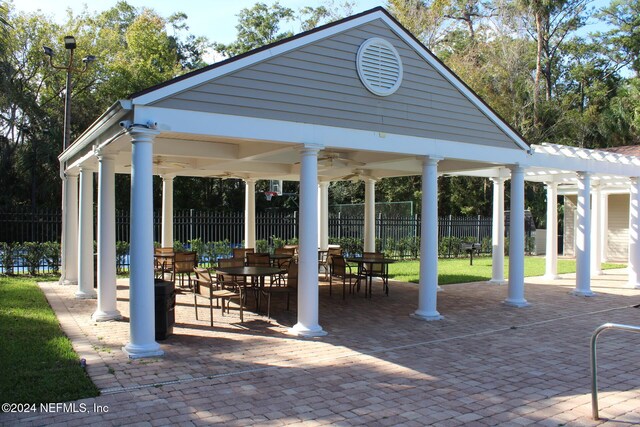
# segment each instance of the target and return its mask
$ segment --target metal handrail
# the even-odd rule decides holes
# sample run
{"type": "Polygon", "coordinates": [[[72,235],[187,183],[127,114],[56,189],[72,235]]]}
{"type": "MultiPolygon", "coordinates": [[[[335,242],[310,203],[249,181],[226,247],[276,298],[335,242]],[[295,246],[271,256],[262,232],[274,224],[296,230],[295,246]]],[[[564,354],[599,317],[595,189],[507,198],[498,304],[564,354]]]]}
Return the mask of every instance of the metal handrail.
{"type": "Polygon", "coordinates": [[[595,421],[599,419],[598,411],[597,378],[596,351],[596,341],[599,334],[609,329],[614,329],[640,333],[640,327],[613,323],[606,323],[596,328],[591,338],[591,363],[592,385],[592,416],[595,421]]]}

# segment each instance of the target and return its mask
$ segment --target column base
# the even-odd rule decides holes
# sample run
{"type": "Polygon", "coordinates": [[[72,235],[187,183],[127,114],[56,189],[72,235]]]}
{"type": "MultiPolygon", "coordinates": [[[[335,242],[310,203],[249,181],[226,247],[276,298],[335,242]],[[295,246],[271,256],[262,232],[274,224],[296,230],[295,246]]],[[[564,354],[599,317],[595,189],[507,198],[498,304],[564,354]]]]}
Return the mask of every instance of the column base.
{"type": "Polygon", "coordinates": [[[441,292],[445,290],[440,286],[438,285],[436,289],[438,291],[436,292],[441,292]]]}
{"type": "Polygon", "coordinates": [[[556,274],[545,274],[543,277],[543,279],[548,280],[556,280],[560,279],[560,276],[556,274]]]}
{"type": "Polygon", "coordinates": [[[425,312],[417,310],[415,312],[410,314],[409,316],[415,319],[425,321],[434,321],[443,320],[444,318],[437,310],[432,312],[425,312]]]}
{"type": "Polygon", "coordinates": [[[603,275],[603,270],[593,270],[595,271],[591,271],[590,275],[593,276],[598,276],[603,275]]]}
{"type": "Polygon", "coordinates": [[[109,312],[102,311],[98,311],[94,312],[92,316],[92,320],[97,322],[117,320],[121,320],[123,318],[122,317],[121,313],[117,310],[113,311],[107,311],[109,312]]]}
{"type": "Polygon", "coordinates": [[[593,291],[589,290],[588,291],[580,290],[576,290],[578,289],[571,291],[570,294],[575,296],[592,297],[596,295],[593,291]]]}
{"type": "Polygon", "coordinates": [[[527,299],[510,299],[508,298],[502,303],[508,306],[513,307],[520,308],[530,306],[530,304],[525,300],[527,299]]]}
{"type": "Polygon", "coordinates": [[[78,285],[78,281],[73,279],[63,279],[61,278],[59,282],[60,285],[69,286],[76,286],[78,285]]]}
{"type": "Polygon", "coordinates": [[[97,294],[95,291],[91,292],[92,291],[87,292],[83,291],[77,291],[75,294],[76,299],[95,299],[97,298],[97,294]]]}
{"type": "Polygon", "coordinates": [[[494,285],[503,285],[507,283],[508,282],[504,279],[492,279],[487,282],[488,283],[494,285]]]}
{"type": "Polygon", "coordinates": [[[122,351],[131,359],[145,358],[150,357],[156,357],[164,355],[164,351],[160,350],[160,345],[155,342],[151,344],[147,345],[137,345],[130,343],[122,347],[122,351]]]}
{"type": "Polygon", "coordinates": [[[289,334],[301,337],[315,337],[326,336],[328,333],[321,328],[320,324],[310,328],[301,324],[302,323],[296,323],[293,327],[288,330],[289,334]]]}
{"type": "Polygon", "coordinates": [[[627,288],[632,289],[640,289],[640,283],[634,282],[630,282],[627,284],[627,288]]]}

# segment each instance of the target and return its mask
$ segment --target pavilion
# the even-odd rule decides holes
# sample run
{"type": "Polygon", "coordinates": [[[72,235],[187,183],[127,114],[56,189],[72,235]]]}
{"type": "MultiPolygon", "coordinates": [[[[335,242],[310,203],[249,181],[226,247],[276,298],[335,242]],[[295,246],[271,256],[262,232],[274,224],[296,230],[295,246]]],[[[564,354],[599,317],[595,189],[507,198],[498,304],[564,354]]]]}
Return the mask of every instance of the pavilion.
{"type": "MultiPolygon", "coordinates": [[[[375,181],[384,177],[422,175],[422,213],[419,300],[411,316],[426,320],[442,319],[438,309],[437,177],[443,173],[490,177],[494,184],[493,283],[504,283],[504,184],[510,179],[510,237],[507,306],[526,307],[524,282],[524,181],[544,181],[548,192],[548,235],[557,236],[557,190],[577,192],[578,202],[576,295],[590,296],[591,250],[604,230],[592,235],[591,211],[598,212],[598,196],[590,208],[592,181],[599,189],[622,183],[631,190],[629,266],[631,286],[639,286],[638,216],[640,201],[640,160],[633,156],[553,145],[531,146],[383,8],[375,8],[173,79],[116,102],[59,156],[64,177],[62,282],[78,285],[77,298],[97,298],[95,321],[117,319],[115,273],[115,173],[131,174],[130,342],[122,349],[133,358],[163,354],[154,336],[152,180],[153,174],[163,177],[163,209],[162,246],[172,245],[173,180],[175,176],[242,178],[246,185],[245,244],[255,246],[255,183],[259,178],[300,181],[299,284],[297,322],[290,332],[304,337],[327,334],[319,323],[317,250],[328,247],[328,183],[354,176],[365,181],[365,251],[375,248],[375,181]],[[98,292],[93,290],[93,173],[98,171],[98,292]]],[[[557,249],[555,237],[547,239],[547,276],[556,276],[557,249]]]]}

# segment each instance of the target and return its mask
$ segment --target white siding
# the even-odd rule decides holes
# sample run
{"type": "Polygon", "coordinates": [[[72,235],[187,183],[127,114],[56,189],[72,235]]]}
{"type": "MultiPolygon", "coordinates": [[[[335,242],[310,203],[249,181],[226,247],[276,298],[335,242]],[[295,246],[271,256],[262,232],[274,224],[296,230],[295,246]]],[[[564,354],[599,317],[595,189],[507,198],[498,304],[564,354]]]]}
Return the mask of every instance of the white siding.
{"type": "Polygon", "coordinates": [[[608,224],[608,235],[607,260],[614,262],[628,262],[628,256],[629,220],[629,195],[609,195],[608,224]]]}

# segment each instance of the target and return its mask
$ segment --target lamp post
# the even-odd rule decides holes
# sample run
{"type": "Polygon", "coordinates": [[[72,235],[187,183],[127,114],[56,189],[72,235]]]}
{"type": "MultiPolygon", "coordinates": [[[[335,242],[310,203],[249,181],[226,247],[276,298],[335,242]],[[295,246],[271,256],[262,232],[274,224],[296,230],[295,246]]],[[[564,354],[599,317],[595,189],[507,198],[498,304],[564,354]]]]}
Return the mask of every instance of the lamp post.
{"type": "Polygon", "coordinates": [[[89,55],[82,59],[84,66],[82,69],[73,67],[74,50],[76,49],[76,39],[72,36],[65,36],[64,39],[65,47],[69,52],[69,60],[67,65],[65,66],[54,65],[53,60],[54,53],[52,49],[46,46],[43,46],[44,54],[49,57],[49,63],[52,68],[59,70],[66,70],[67,74],[66,79],[65,104],[64,123],[63,152],[67,148],[70,142],[70,136],[71,132],[70,128],[71,118],[71,96],[72,88],[71,77],[73,72],[81,74],[87,71],[89,65],[95,60],[95,56],[89,55]]]}
{"type": "MultiPolygon", "coordinates": [[[[77,187],[70,189],[65,172],[65,166],[61,162],[62,194],[62,209],[61,260],[61,273],[60,284],[73,284],[77,282],[77,274],[75,266],[68,267],[67,261],[78,255],[75,253],[77,249],[75,242],[78,237],[74,234],[77,227],[77,206],[74,208],[67,205],[69,199],[77,198],[77,187]],[[75,215],[72,213],[75,209],[75,215]]],[[[66,71],[66,80],[63,141],[63,152],[67,149],[70,144],[71,128],[71,103],[72,83],[71,78],[73,73],[83,74],[87,70],[89,65],[95,60],[95,56],[89,55],[82,59],[84,66],[83,68],[75,68],[73,60],[76,41],[73,36],[64,36],[65,47],[69,52],[68,64],[64,65],[54,65],[53,61],[54,51],[49,47],[43,46],[44,54],[49,57],[49,63],[52,68],[66,71]]]]}

